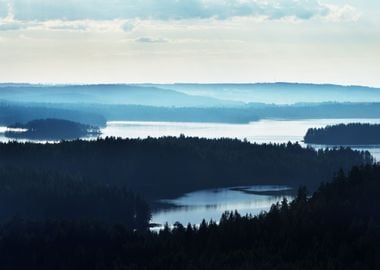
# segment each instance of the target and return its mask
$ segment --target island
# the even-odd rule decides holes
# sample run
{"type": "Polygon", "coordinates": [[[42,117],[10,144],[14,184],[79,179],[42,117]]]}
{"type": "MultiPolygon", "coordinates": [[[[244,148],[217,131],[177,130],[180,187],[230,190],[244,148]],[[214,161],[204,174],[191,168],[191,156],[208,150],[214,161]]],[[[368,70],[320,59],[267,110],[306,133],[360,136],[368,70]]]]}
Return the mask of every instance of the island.
{"type": "Polygon", "coordinates": [[[59,119],[39,119],[24,123],[17,123],[13,125],[8,126],[6,131],[5,136],[9,138],[19,139],[38,140],[69,140],[93,136],[97,136],[101,134],[100,129],[97,127],[83,124],[67,120],[59,119]]]}
{"type": "Polygon", "coordinates": [[[323,128],[310,128],[304,137],[304,142],[308,144],[335,145],[380,145],[380,124],[356,123],[352,123],[350,124],[329,125],[323,128]]]}

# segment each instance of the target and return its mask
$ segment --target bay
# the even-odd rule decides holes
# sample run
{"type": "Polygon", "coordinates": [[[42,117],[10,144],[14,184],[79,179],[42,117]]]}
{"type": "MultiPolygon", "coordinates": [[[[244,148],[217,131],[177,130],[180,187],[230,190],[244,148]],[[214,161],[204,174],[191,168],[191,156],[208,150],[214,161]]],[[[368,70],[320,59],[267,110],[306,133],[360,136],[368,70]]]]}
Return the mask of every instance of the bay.
{"type": "Polygon", "coordinates": [[[222,214],[227,211],[237,211],[243,216],[248,214],[255,215],[267,210],[275,203],[285,198],[289,201],[293,198],[291,188],[284,186],[263,186],[254,186],[238,187],[204,190],[188,193],[175,199],[165,200],[160,200],[161,203],[169,204],[172,207],[161,208],[153,212],[151,222],[158,225],[159,229],[166,223],[170,226],[178,222],[184,225],[189,223],[194,224],[200,224],[203,219],[207,222],[211,220],[218,222],[222,214]]]}

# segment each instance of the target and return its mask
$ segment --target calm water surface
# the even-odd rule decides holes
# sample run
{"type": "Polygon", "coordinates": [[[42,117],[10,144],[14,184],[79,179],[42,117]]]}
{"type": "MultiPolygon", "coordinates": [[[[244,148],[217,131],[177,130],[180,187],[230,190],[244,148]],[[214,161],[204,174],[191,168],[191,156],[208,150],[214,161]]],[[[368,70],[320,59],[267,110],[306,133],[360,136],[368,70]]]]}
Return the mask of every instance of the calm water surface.
{"type": "MultiPolygon", "coordinates": [[[[263,120],[246,124],[229,124],[207,123],[150,122],[109,122],[106,128],[102,130],[102,137],[111,136],[126,138],[139,138],[169,136],[178,136],[181,134],[188,136],[210,138],[231,138],[246,139],[251,142],[262,143],[277,143],[298,142],[302,145],[307,146],[302,143],[303,137],[308,129],[313,127],[318,128],[341,123],[347,124],[350,123],[363,123],[380,124],[380,119],[307,119],[305,120],[263,120]]],[[[380,160],[380,145],[370,146],[352,147],[353,149],[362,150],[367,150],[378,160],[380,160]]],[[[327,146],[313,146],[316,148],[324,148],[327,146]]]]}
{"type": "Polygon", "coordinates": [[[189,223],[196,224],[200,224],[203,219],[207,221],[213,220],[218,222],[223,212],[236,210],[242,215],[250,214],[254,215],[269,209],[271,205],[285,198],[291,201],[290,188],[282,186],[251,186],[247,187],[228,188],[209,190],[205,190],[189,193],[176,199],[170,200],[160,200],[162,202],[171,204],[176,207],[166,209],[162,209],[153,213],[151,223],[162,224],[168,223],[170,226],[177,221],[185,225],[189,223]],[[267,195],[267,192],[272,192],[271,195],[267,195]]]}
{"type": "MultiPolygon", "coordinates": [[[[263,120],[246,124],[230,124],[208,123],[190,123],[168,122],[130,122],[126,121],[120,122],[108,122],[106,127],[102,129],[102,137],[112,136],[126,138],[144,138],[148,137],[177,136],[181,134],[188,136],[210,138],[231,138],[246,139],[251,142],[262,143],[275,143],[300,142],[302,144],[303,137],[308,129],[312,127],[322,127],[342,123],[365,123],[380,124],[380,119],[307,119],[305,120],[263,120]]],[[[352,147],[353,149],[362,150],[368,150],[378,160],[380,160],[380,145],[370,146],[352,147]]],[[[11,139],[4,137],[5,127],[0,127],[0,142],[9,142],[11,139]]],[[[316,148],[324,148],[327,146],[312,146],[316,148]]],[[[86,139],[97,139],[94,137],[86,139]]],[[[20,140],[24,142],[27,140],[20,140]]]]}

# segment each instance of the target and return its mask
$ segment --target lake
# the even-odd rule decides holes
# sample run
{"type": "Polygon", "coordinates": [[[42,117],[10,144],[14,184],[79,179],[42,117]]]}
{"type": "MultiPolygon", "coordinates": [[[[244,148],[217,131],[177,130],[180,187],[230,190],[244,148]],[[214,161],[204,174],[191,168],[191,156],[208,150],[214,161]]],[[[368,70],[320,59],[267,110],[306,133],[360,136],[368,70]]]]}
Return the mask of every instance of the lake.
{"type": "Polygon", "coordinates": [[[161,200],[162,203],[171,204],[173,207],[161,209],[152,213],[152,223],[164,225],[167,221],[168,225],[173,225],[177,221],[185,225],[189,223],[194,224],[200,224],[204,218],[207,221],[219,221],[222,214],[226,211],[232,211],[236,210],[242,215],[250,214],[255,215],[263,211],[267,211],[271,205],[285,198],[292,201],[291,188],[284,186],[265,186],[252,186],[205,190],[188,193],[178,198],[170,200],[161,200]]]}
{"type": "MultiPolygon", "coordinates": [[[[380,124],[380,119],[305,119],[301,120],[262,120],[245,124],[202,123],[163,122],[132,122],[128,121],[108,122],[106,127],[101,130],[102,134],[101,137],[111,136],[125,138],[144,138],[148,137],[177,136],[181,134],[188,136],[210,138],[229,138],[246,139],[250,142],[254,143],[278,143],[297,142],[306,147],[306,145],[302,143],[303,137],[308,129],[312,127],[318,128],[328,125],[354,123],[363,123],[380,124]]],[[[354,146],[353,149],[360,150],[367,150],[378,160],[380,160],[380,144],[373,146],[354,146]]],[[[4,136],[5,127],[0,127],[0,142],[7,142],[12,140],[4,136]]],[[[315,148],[323,148],[328,147],[321,145],[310,145],[315,148]]],[[[96,137],[85,138],[88,139],[96,139],[96,137]]],[[[24,142],[27,140],[19,140],[24,142]]],[[[42,143],[46,141],[38,141],[42,143]]]]}
{"type": "MultiPolygon", "coordinates": [[[[108,122],[107,127],[102,130],[102,137],[111,136],[126,138],[139,138],[169,136],[178,136],[182,134],[193,137],[216,138],[231,138],[246,139],[250,142],[254,143],[278,143],[297,142],[306,147],[306,145],[302,143],[303,137],[308,129],[312,127],[319,128],[327,125],[355,123],[363,123],[380,124],[380,119],[307,119],[305,120],[262,120],[245,124],[230,124],[208,123],[189,123],[167,122],[108,122]]],[[[362,150],[367,150],[378,160],[380,160],[380,145],[370,146],[352,147],[353,149],[362,150]]],[[[324,148],[328,146],[312,146],[318,148],[324,148]]]]}

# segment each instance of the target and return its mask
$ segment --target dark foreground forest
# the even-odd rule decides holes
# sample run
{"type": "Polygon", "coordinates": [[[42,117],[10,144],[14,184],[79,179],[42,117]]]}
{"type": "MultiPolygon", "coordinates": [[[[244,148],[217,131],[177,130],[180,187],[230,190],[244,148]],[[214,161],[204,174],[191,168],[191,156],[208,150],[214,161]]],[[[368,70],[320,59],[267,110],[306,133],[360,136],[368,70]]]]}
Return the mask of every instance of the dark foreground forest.
{"type": "Polygon", "coordinates": [[[303,149],[299,144],[282,144],[278,145],[270,144],[259,145],[232,139],[211,139],[187,138],[183,136],[179,138],[169,137],[154,139],[119,139],[111,138],[94,141],[84,141],[80,140],[55,144],[12,143],[0,144],[0,169],[30,170],[40,174],[47,174],[52,173],[76,179],[83,182],[98,186],[107,186],[125,188],[140,195],[150,202],[157,199],[173,197],[188,192],[201,189],[259,184],[281,184],[296,187],[304,185],[311,189],[316,188],[321,181],[325,181],[331,178],[333,174],[341,168],[347,170],[355,165],[370,164],[374,161],[368,152],[359,152],[344,148],[328,150],[303,149]]]}
{"type": "Polygon", "coordinates": [[[304,138],[305,143],[315,144],[334,145],[363,145],[380,144],[380,124],[371,124],[353,123],[348,125],[343,124],[328,126],[324,128],[312,128],[308,130],[304,138]]]}
{"type": "Polygon", "coordinates": [[[47,220],[60,220],[93,221],[104,224],[122,224],[131,229],[144,229],[148,228],[150,219],[150,210],[148,204],[142,199],[124,188],[104,184],[102,185],[96,184],[89,181],[84,181],[80,178],[57,173],[38,172],[30,169],[18,169],[4,168],[0,170],[0,223],[8,221],[13,218],[17,218],[39,222],[47,220]]]}
{"type": "Polygon", "coordinates": [[[380,166],[372,166],[354,167],[347,176],[342,172],[338,173],[333,182],[323,185],[309,198],[304,188],[300,188],[296,199],[290,203],[284,200],[280,203],[272,206],[269,212],[254,217],[248,216],[243,217],[236,213],[227,213],[222,216],[219,223],[211,222],[204,222],[198,227],[176,224],[173,230],[166,228],[158,234],[145,231],[132,231],[122,225],[107,226],[89,222],[52,221],[31,223],[19,220],[15,220],[0,227],[0,268],[5,270],[12,269],[37,269],[41,270],[60,269],[84,270],[103,269],[281,269],[295,270],[300,269],[324,269],[361,270],[380,269],[380,213],[378,209],[380,202],[380,166]]]}

